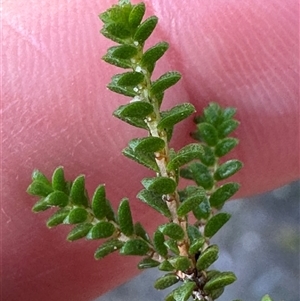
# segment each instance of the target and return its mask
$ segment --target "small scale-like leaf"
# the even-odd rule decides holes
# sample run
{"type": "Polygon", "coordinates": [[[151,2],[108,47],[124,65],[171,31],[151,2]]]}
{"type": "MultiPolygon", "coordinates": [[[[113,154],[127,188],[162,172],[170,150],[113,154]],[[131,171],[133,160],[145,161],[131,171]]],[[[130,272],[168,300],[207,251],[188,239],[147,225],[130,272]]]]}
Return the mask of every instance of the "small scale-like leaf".
{"type": "Polygon", "coordinates": [[[239,140],[234,138],[226,138],[222,140],[215,146],[215,155],[219,157],[221,157],[227,154],[238,144],[239,140]]]}
{"type": "Polygon", "coordinates": [[[101,33],[107,38],[112,40],[113,41],[123,44],[131,35],[130,31],[122,24],[118,23],[112,23],[108,25],[107,25],[101,29],[101,33]]]}
{"type": "Polygon", "coordinates": [[[34,206],[32,207],[32,211],[36,213],[47,210],[48,209],[52,207],[46,202],[48,201],[45,201],[45,198],[41,198],[40,200],[36,202],[34,206]]]}
{"type": "Polygon", "coordinates": [[[35,181],[42,182],[47,185],[50,186],[51,186],[51,184],[47,177],[40,171],[36,169],[35,169],[32,174],[32,181],[35,181]]]}
{"type": "Polygon", "coordinates": [[[157,25],[158,19],[156,16],[152,16],[148,18],[145,21],[139,25],[137,29],[133,38],[139,45],[143,45],[145,41],[146,41],[153,31],[157,25]]]}
{"type": "Polygon", "coordinates": [[[129,146],[133,151],[149,153],[153,153],[159,151],[164,148],[165,144],[164,140],[160,138],[156,137],[149,136],[149,137],[142,138],[138,138],[134,139],[129,142],[129,146]]]}
{"type": "Polygon", "coordinates": [[[70,212],[70,209],[64,208],[62,208],[59,210],[50,217],[47,221],[47,227],[51,228],[63,223],[65,218],[67,217],[70,212]]]}
{"type": "Polygon", "coordinates": [[[205,236],[210,238],[218,232],[226,222],[230,219],[231,215],[227,213],[219,213],[209,219],[206,225],[204,230],[204,234],[205,236]]]}
{"type": "Polygon", "coordinates": [[[171,274],[167,274],[157,279],[154,284],[154,287],[159,290],[165,289],[173,285],[179,281],[179,277],[176,275],[172,273],[171,274]]]}
{"type": "Polygon", "coordinates": [[[138,51],[137,47],[133,46],[135,45],[130,45],[126,44],[124,45],[114,46],[109,48],[107,52],[106,56],[110,57],[114,57],[120,59],[129,59],[136,55],[138,51]]]}
{"type": "Polygon", "coordinates": [[[164,224],[158,227],[160,228],[158,228],[164,235],[168,236],[173,239],[177,241],[179,241],[183,239],[184,237],[184,233],[183,229],[177,224],[172,222],[170,223],[164,224]]]}
{"type": "Polygon", "coordinates": [[[218,134],[219,138],[224,138],[234,131],[239,125],[239,123],[238,121],[233,119],[228,119],[230,120],[225,120],[218,128],[218,134]]]}
{"type": "Polygon", "coordinates": [[[168,218],[171,218],[171,214],[165,201],[162,200],[162,196],[154,193],[145,189],[139,192],[137,196],[141,201],[147,204],[154,209],[168,218]]]}
{"type": "Polygon", "coordinates": [[[140,269],[144,269],[156,267],[161,263],[157,261],[147,257],[143,259],[138,263],[138,268],[140,269]]]}
{"type": "Polygon", "coordinates": [[[214,178],[219,181],[227,178],[231,176],[241,169],[243,165],[239,160],[229,160],[221,165],[216,171],[214,175],[214,178]]]}
{"type": "Polygon", "coordinates": [[[45,198],[45,203],[46,201],[49,205],[54,206],[64,207],[68,205],[69,201],[69,196],[64,193],[60,191],[55,191],[51,193],[45,198]]]}
{"type": "Polygon", "coordinates": [[[218,142],[218,134],[216,129],[213,125],[204,122],[197,125],[197,128],[202,139],[207,145],[211,146],[215,146],[218,142]]]}
{"type": "Polygon", "coordinates": [[[86,237],[88,238],[86,239],[96,239],[107,238],[111,236],[112,236],[115,231],[115,228],[113,224],[109,222],[105,221],[100,221],[102,222],[99,222],[94,226],[91,228],[86,237]]]}
{"type": "Polygon", "coordinates": [[[272,298],[268,295],[266,295],[262,297],[261,301],[273,301],[273,299],[270,299],[272,298]]]}
{"type": "Polygon", "coordinates": [[[195,242],[194,241],[202,238],[201,232],[199,230],[196,226],[192,225],[188,225],[187,230],[188,236],[191,242],[195,242]]]}
{"type": "Polygon", "coordinates": [[[70,212],[66,217],[64,221],[65,224],[74,224],[81,223],[86,221],[88,216],[88,212],[83,208],[75,208],[70,211],[70,212]]]}
{"type": "Polygon", "coordinates": [[[164,194],[168,194],[173,193],[176,189],[177,185],[175,181],[173,179],[166,177],[155,177],[153,178],[145,178],[141,181],[143,185],[146,189],[155,193],[163,195],[164,194]]]}
{"type": "Polygon", "coordinates": [[[196,192],[186,199],[185,199],[183,203],[181,203],[177,210],[177,212],[178,216],[182,217],[189,213],[191,211],[197,206],[199,206],[201,202],[205,200],[206,196],[204,189],[200,189],[196,191],[196,192]]]}
{"type": "Polygon", "coordinates": [[[224,292],[224,287],[217,289],[210,292],[210,294],[213,299],[214,300],[220,297],[224,292]]]}
{"type": "MultiPolygon", "coordinates": [[[[170,71],[166,73],[153,82],[152,81],[150,92],[153,95],[159,94],[163,92],[169,88],[174,85],[181,79],[181,74],[178,72],[174,71],[170,71]]],[[[184,115],[181,120],[183,120],[194,112],[194,109],[193,112],[190,113],[186,116],[184,115]]],[[[190,103],[189,106],[194,108],[190,103]]],[[[178,123],[180,120],[179,121],[178,121],[172,124],[178,123]]],[[[158,126],[161,128],[163,127],[158,126]]]]}
{"type": "Polygon", "coordinates": [[[147,254],[149,250],[149,246],[148,245],[144,240],[138,239],[131,239],[126,242],[120,250],[120,254],[123,255],[135,255],[142,256],[147,254]]]}
{"type": "Polygon", "coordinates": [[[167,166],[167,169],[170,170],[177,169],[182,166],[190,162],[195,159],[200,159],[200,155],[203,150],[201,145],[198,143],[193,143],[189,144],[184,147],[179,151],[177,153],[170,161],[167,166]]]}
{"type": "Polygon", "coordinates": [[[213,150],[209,146],[205,145],[202,145],[203,149],[203,152],[201,152],[200,157],[201,162],[205,165],[211,167],[209,166],[213,166],[215,163],[216,158],[215,157],[213,150]]]}
{"type": "Polygon", "coordinates": [[[134,229],[134,233],[141,238],[150,243],[151,243],[150,237],[149,236],[144,228],[141,224],[142,223],[137,222],[136,224],[135,222],[134,229]]]}
{"type": "Polygon", "coordinates": [[[141,22],[145,12],[145,4],[142,2],[133,6],[133,7],[129,15],[128,20],[129,25],[133,28],[136,28],[141,22]]]}
{"type": "Polygon", "coordinates": [[[142,73],[133,71],[134,72],[128,72],[118,75],[118,77],[117,84],[121,86],[130,86],[134,87],[138,85],[142,82],[144,81],[144,76],[142,73]]]}
{"type": "Polygon", "coordinates": [[[234,273],[230,272],[222,272],[220,273],[211,279],[205,284],[204,289],[205,291],[209,292],[214,290],[219,289],[228,285],[232,283],[236,280],[236,277],[234,273]]]}
{"type": "Polygon", "coordinates": [[[174,271],[175,269],[168,260],[166,260],[162,262],[158,267],[159,270],[164,271],[174,271]]]}
{"type": "Polygon", "coordinates": [[[74,241],[79,239],[85,237],[93,226],[91,223],[82,223],[77,225],[70,231],[70,232],[67,237],[67,240],[70,241],[74,241]]]}
{"type": "Polygon", "coordinates": [[[50,194],[53,190],[51,186],[43,181],[36,180],[32,182],[27,189],[27,193],[33,195],[39,196],[43,196],[45,197],[50,194]]]}
{"type": "Polygon", "coordinates": [[[128,199],[127,198],[123,198],[125,199],[122,199],[119,205],[118,212],[118,219],[121,232],[127,236],[131,236],[134,232],[134,230],[131,212],[128,199]]]}
{"type": "Polygon", "coordinates": [[[183,256],[176,256],[171,258],[170,257],[169,262],[177,269],[175,270],[186,271],[191,265],[191,261],[187,258],[189,257],[183,256]]]}
{"type": "Polygon", "coordinates": [[[199,257],[196,264],[197,269],[201,271],[201,270],[205,270],[211,265],[218,259],[218,255],[219,249],[217,245],[211,245],[203,251],[199,257]]]}
{"type": "Polygon", "coordinates": [[[112,253],[120,249],[124,244],[124,242],[122,242],[116,239],[112,239],[105,242],[100,246],[99,246],[94,255],[95,259],[99,259],[103,258],[111,253],[112,253]]]}
{"type": "Polygon", "coordinates": [[[158,167],[155,160],[155,156],[154,153],[139,152],[135,151],[129,147],[126,147],[126,148],[122,150],[123,155],[132,160],[148,168],[157,172],[159,171],[158,167]]]}
{"type": "Polygon", "coordinates": [[[210,203],[209,202],[208,198],[207,198],[201,202],[199,206],[198,206],[193,209],[193,213],[196,218],[196,219],[200,220],[203,219],[208,219],[210,215],[211,211],[210,203]]]}
{"type": "Polygon", "coordinates": [[[166,245],[164,244],[165,240],[163,233],[158,230],[154,232],[153,239],[154,247],[157,253],[163,257],[166,257],[168,253],[168,250],[166,245]]]}
{"type": "Polygon", "coordinates": [[[99,185],[96,189],[92,198],[92,209],[94,214],[96,218],[100,220],[106,217],[106,201],[105,186],[103,185],[99,185]]]}
{"type": "Polygon", "coordinates": [[[205,238],[203,237],[199,237],[201,238],[195,239],[193,240],[190,246],[189,250],[189,254],[193,255],[197,253],[203,246],[205,242],[205,238]]]}
{"type": "Polygon", "coordinates": [[[223,115],[223,119],[225,120],[228,120],[232,118],[236,113],[237,109],[233,107],[228,107],[224,109],[222,115],[223,115]]]}
{"type": "Polygon", "coordinates": [[[81,175],[77,177],[72,184],[70,194],[71,199],[73,204],[76,205],[81,205],[85,207],[89,206],[88,205],[88,200],[85,187],[85,179],[84,175],[81,175]]]}
{"type": "Polygon", "coordinates": [[[173,126],[186,118],[196,111],[195,110],[194,106],[189,103],[184,103],[178,105],[167,111],[162,112],[162,117],[158,124],[158,128],[160,129],[169,128],[173,128],[173,126]]]}
{"type": "Polygon", "coordinates": [[[157,61],[160,59],[167,50],[169,46],[168,43],[164,42],[160,42],[155,45],[147,50],[143,55],[141,61],[140,65],[148,69],[148,70],[151,74],[153,70],[156,62],[157,61]]]}
{"type": "Polygon", "coordinates": [[[187,301],[190,297],[191,296],[193,291],[196,286],[196,283],[191,281],[187,281],[173,291],[173,297],[175,301],[187,301]]]}
{"type": "Polygon", "coordinates": [[[114,92],[127,96],[133,97],[138,96],[139,92],[138,88],[136,86],[122,85],[119,84],[119,80],[122,76],[122,74],[117,74],[112,77],[111,81],[107,86],[107,88],[114,92]]]}
{"type": "Polygon", "coordinates": [[[223,119],[222,113],[223,113],[221,108],[219,104],[212,102],[213,103],[209,103],[209,105],[205,108],[203,113],[205,121],[215,126],[217,126],[223,119]]]}
{"type": "Polygon", "coordinates": [[[118,109],[113,112],[113,115],[123,120],[123,119],[128,118],[134,118],[134,117],[143,119],[145,118],[153,112],[153,107],[150,103],[143,101],[136,101],[125,105],[121,105],[118,109]]]}
{"type": "Polygon", "coordinates": [[[61,167],[56,168],[53,173],[52,178],[52,187],[55,191],[56,190],[62,191],[67,193],[66,186],[67,184],[65,180],[63,167],[59,166],[61,167]]]}
{"type": "Polygon", "coordinates": [[[170,239],[169,239],[164,242],[164,243],[167,248],[176,255],[179,255],[180,253],[176,240],[170,239]]]}

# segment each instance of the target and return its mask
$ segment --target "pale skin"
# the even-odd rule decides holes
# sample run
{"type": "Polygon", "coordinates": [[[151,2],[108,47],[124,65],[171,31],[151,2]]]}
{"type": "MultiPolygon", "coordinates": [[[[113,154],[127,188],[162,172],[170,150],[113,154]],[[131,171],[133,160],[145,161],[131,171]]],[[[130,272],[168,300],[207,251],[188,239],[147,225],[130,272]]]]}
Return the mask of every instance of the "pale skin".
{"type": "MultiPolygon", "coordinates": [[[[137,201],[135,196],[141,187],[140,180],[153,173],[123,157],[120,152],[131,138],[146,135],[144,131],[135,129],[111,116],[112,111],[130,99],[104,89],[112,75],[123,71],[100,61],[101,57],[112,43],[98,33],[102,25],[96,16],[115,2],[110,0],[92,1],[75,0],[69,1],[4,0],[3,9],[2,97],[3,101],[3,137],[2,232],[3,244],[2,255],[3,273],[2,300],[82,301],[91,300],[129,279],[138,272],[135,265],[139,258],[127,258],[114,254],[101,261],[94,261],[93,254],[100,242],[83,240],[71,244],[65,241],[68,230],[62,226],[48,231],[44,223],[49,213],[34,215],[30,209],[36,200],[25,193],[32,170],[39,167],[48,177],[57,165],[64,165],[68,177],[73,178],[81,173],[86,174],[87,187],[91,195],[98,184],[106,183],[108,197],[116,207],[122,197],[129,196],[135,221],[140,220],[151,233],[163,219],[151,209],[137,201]]],[[[298,4],[296,0],[211,1],[188,1],[154,0],[146,2],[149,14],[155,14],[161,19],[149,45],[161,40],[167,40],[171,46],[165,57],[159,62],[154,78],[171,69],[180,71],[184,77],[179,84],[167,93],[164,105],[166,109],[179,102],[190,101],[200,111],[211,100],[238,108],[237,118],[243,122],[235,135],[242,141],[232,156],[242,160],[245,166],[235,179],[243,185],[237,197],[249,196],[277,188],[299,177],[298,123],[298,4]]],[[[188,133],[194,129],[191,119],[178,126],[172,144],[177,150],[190,140],[188,133]]]]}

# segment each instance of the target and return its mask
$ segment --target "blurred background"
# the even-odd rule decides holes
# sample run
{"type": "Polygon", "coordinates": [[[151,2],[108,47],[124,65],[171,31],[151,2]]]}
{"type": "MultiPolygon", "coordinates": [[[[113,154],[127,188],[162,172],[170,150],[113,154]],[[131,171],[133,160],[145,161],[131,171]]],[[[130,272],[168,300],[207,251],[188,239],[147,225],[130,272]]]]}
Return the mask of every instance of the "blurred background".
{"type": "MultiPolygon", "coordinates": [[[[213,267],[222,271],[233,271],[238,278],[236,282],[226,288],[224,294],[217,300],[224,301],[231,301],[235,299],[241,299],[245,301],[260,301],[261,297],[267,293],[276,301],[300,301],[299,253],[300,237],[299,231],[300,199],[300,180],[273,191],[247,199],[241,199],[228,202],[222,210],[232,214],[231,220],[215,236],[212,242],[217,242],[220,248],[220,256],[213,267]]],[[[112,291],[96,299],[95,301],[162,301],[170,290],[157,291],[153,286],[154,281],[163,273],[154,268],[145,271],[136,277],[112,291]]]]}

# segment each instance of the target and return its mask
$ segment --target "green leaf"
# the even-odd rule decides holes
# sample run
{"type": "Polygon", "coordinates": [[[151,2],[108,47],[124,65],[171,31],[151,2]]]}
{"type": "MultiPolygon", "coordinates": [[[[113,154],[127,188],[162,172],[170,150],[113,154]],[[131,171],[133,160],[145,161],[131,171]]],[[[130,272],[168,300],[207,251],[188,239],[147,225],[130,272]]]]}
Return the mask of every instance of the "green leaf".
{"type": "Polygon", "coordinates": [[[187,230],[188,236],[191,242],[195,242],[194,241],[202,238],[202,236],[199,230],[196,226],[192,225],[188,225],[187,228],[187,230]]]}
{"type": "Polygon", "coordinates": [[[154,284],[154,287],[158,290],[166,289],[166,288],[171,286],[178,282],[179,281],[179,277],[176,275],[172,273],[171,274],[167,274],[157,279],[154,284]]]}
{"type": "Polygon", "coordinates": [[[184,147],[179,151],[177,153],[170,161],[167,166],[168,171],[169,170],[175,170],[184,165],[195,159],[199,159],[200,158],[200,154],[203,150],[201,145],[197,143],[192,143],[190,144],[189,144],[184,147]]]}
{"type": "Polygon", "coordinates": [[[203,164],[207,166],[213,166],[215,163],[215,156],[213,151],[210,147],[206,145],[202,145],[203,149],[203,152],[201,152],[200,157],[200,159],[203,164]]]}
{"type": "Polygon", "coordinates": [[[164,260],[158,267],[159,270],[164,271],[174,271],[175,269],[168,260],[164,260]]]}
{"type": "Polygon", "coordinates": [[[48,205],[55,206],[64,207],[68,205],[69,201],[69,196],[64,193],[60,191],[55,191],[51,193],[45,198],[45,202],[49,203],[48,204],[48,205]]]}
{"type": "Polygon", "coordinates": [[[105,221],[101,221],[91,228],[86,237],[88,239],[96,239],[107,238],[113,235],[115,231],[115,228],[113,224],[109,222],[105,221]]]}
{"type": "Polygon", "coordinates": [[[237,109],[232,107],[228,107],[224,109],[223,112],[223,119],[226,120],[231,119],[236,113],[237,109]]]}
{"type": "Polygon", "coordinates": [[[117,79],[117,84],[121,86],[130,86],[134,87],[138,85],[143,82],[145,78],[143,74],[139,72],[131,71],[133,72],[128,72],[120,74],[117,75],[118,81],[117,79]]]}
{"type": "Polygon", "coordinates": [[[211,196],[209,200],[212,207],[215,207],[222,206],[224,203],[226,201],[231,197],[239,190],[240,186],[238,183],[233,182],[231,183],[227,183],[217,189],[211,196]]]}
{"type": "Polygon", "coordinates": [[[86,191],[85,186],[85,179],[84,175],[81,175],[77,177],[72,184],[70,194],[70,196],[74,205],[81,205],[85,207],[89,206],[88,205],[88,200],[86,191]]]}
{"type": "Polygon", "coordinates": [[[197,206],[199,206],[201,202],[205,200],[206,196],[205,190],[203,189],[199,189],[193,194],[182,202],[178,208],[177,211],[178,216],[182,217],[189,213],[191,211],[197,206]]]}
{"type": "Polygon", "coordinates": [[[204,117],[205,121],[215,126],[217,126],[223,119],[222,112],[223,114],[221,107],[216,103],[210,103],[204,110],[204,117]]]}
{"type": "Polygon", "coordinates": [[[141,2],[136,5],[134,5],[132,10],[131,11],[129,15],[128,21],[129,25],[133,28],[136,28],[141,22],[145,13],[145,4],[141,2]]]}
{"type": "Polygon", "coordinates": [[[269,295],[266,295],[262,297],[261,301],[273,301],[269,295]]]}
{"type": "Polygon", "coordinates": [[[158,19],[156,16],[152,16],[148,18],[142,23],[138,26],[133,38],[139,45],[143,45],[145,41],[146,41],[153,31],[157,25],[158,19]]]}
{"type": "Polygon", "coordinates": [[[66,218],[70,211],[70,209],[64,208],[62,208],[52,215],[47,221],[47,227],[51,228],[63,223],[64,219],[66,218]]]}
{"type": "Polygon", "coordinates": [[[36,213],[39,212],[44,211],[52,207],[47,203],[48,202],[44,199],[46,198],[41,198],[40,200],[36,202],[34,206],[32,207],[32,211],[36,213]]]}
{"type": "Polygon", "coordinates": [[[113,115],[117,117],[122,120],[124,120],[127,118],[134,118],[134,117],[142,119],[146,118],[149,115],[154,111],[153,107],[150,103],[143,101],[136,101],[125,105],[121,105],[118,109],[113,112],[113,115]]]}
{"type": "Polygon", "coordinates": [[[27,189],[27,193],[33,195],[42,196],[46,196],[50,194],[53,190],[51,186],[47,184],[43,181],[40,181],[36,180],[32,182],[27,189]]]}
{"type": "Polygon", "coordinates": [[[109,48],[105,56],[101,57],[106,62],[119,67],[124,68],[132,68],[133,65],[130,59],[136,55],[138,51],[136,47],[132,45],[128,45],[124,44],[126,45],[114,46],[109,48]]]}
{"type": "Polygon", "coordinates": [[[207,282],[204,287],[204,290],[208,292],[224,287],[232,283],[236,280],[236,276],[231,272],[223,272],[221,273],[220,273],[207,282]]]}
{"type": "Polygon", "coordinates": [[[137,196],[141,201],[147,204],[154,209],[168,218],[171,218],[171,214],[165,201],[162,200],[162,196],[149,191],[145,189],[139,192],[137,196]]]}
{"type": "Polygon", "coordinates": [[[65,180],[63,167],[57,167],[53,173],[52,178],[52,186],[54,190],[58,190],[67,193],[67,189],[66,188],[67,184],[65,180]]]}
{"type": "Polygon", "coordinates": [[[134,139],[129,142],[129,147],[134,151],[148,153],[152,153],[157,152],[161,150],[165,147],[165,143],[163,139],[156,137],[149,136],[149,137],[142,138],[138,138],[134,139]]]}
{"type": "Polygon", "coordinates": [[[169,46],[168,43],[164,42],[160,42],[155,45],[147,50],[143,55],[141,60],[140,65],[145,68],[146,68],[151,74],[153,70],[156,62],[162,57],[167,50],[169,46]]]}
{"type": "MultiPolygon", "coordinates": [[[[159,94],[163,92],[169,88],[174,85],[181,79],[181,75],[179,72],[173,71],[169,71],[164,74],[156,80],[153,83],[152,81],[150,92],[153,95],[159,94]]],[[[188,116],[185,116],[185,117],[180,120],[182,120],[186,118],[188,116]]],[[[190,103],[189,105],[192,107],[192,106],[190,103]]],[[[179,122],[178,120],[176,123],[179,122]]],[[[192,114],[194,112],[193,110],[192,114]]],[[[191,113],[188,115],[189,116],[191,113]]]]}
{"type": "Polygon", "coordinates": [[[67,237],[67,240],[70,241],[74,241],[79,239],[85,237],[93,226],[91,223],[82,223],[77,225],[70,231],[70,232],[67,237]]]}
{"type": "Polygon", "coordinates": [[[96,189],[92,198],[92,209],[94,214],[96,218],[100,220],[105,218],[106,216],[106,199],[105,186],[103,185],[99,185],[96,189]]]}
{"type": "Polygon", "coordinates": [[[189,252],[189,254],[193,255],[197,253],[203,246],[205,242],[205,238],[203,237],[201,237],[197,239],[194,239],[190,245],[189,252]]]}
{"type": "Polygon", "coordinates": [[[169,261],[176,269],[184,272],[185,271],[191,266],[191,262],[187,257],[183,256],[177,256],[170,258],[169,261]]]}
{"type": "Polygon", "coordinates": [[[215,146],[218,142],[218,134],[216,128],[212,125],[208,123],[203,122],[203,123],[198,124],[197,127],[198,130],[201,138],[207,145],[211,146],[215,146]]]}
{"type": "Polygon", "coordinates": [[[176,240],[170,239],[168,241],[167,239],[164,243],[167,248],[172,252],[177,255],[181,254],[180,253],[176,240]]]}
{"type": "Polygon", "coordinates": [[[153,239],[154,247],[157,253],[163,257],[166,257],[168,253],[168,250],[166,245],[164,244],[165,240],[163,233],[158,230],[154,232],[153,239]]]}
{"type": "Polygon", "coordinates": [[[124,244],[124,242],[122,242],[117,239],[112,239],[105,242],[100,246],[99,246],[94,255],[95,259],[99,259],[103,258],[111,253],[115,252],[115,251],[120,249],[124,244]]]}
{"type": "Polygon", "coordinates": [[[219,213],[209,219],[206,225],[204,230],[204,234],[205,236],[210,238],[218,232],[226,222],[230,219],[231,215],[227,213],[219,213]]]}
{"type": "Polygon", "coordinates": [[[131,147],[126,147],[126,148],[122,150],[123,155],[132,160],[148,168],[157,172],[159,171],[158,167],[155,160],[155,156],[154,153],[137,152],[130,148],[131,147]]]}
{"type": "Polygon", "coordinates": [[[198,186],[202,186],[204,189],[209,190],[213,187],[214,183],[214,180],[210,170],[206,166],[201,163],[194,162],[196,163],[192,163],[189,167],[193,175],[193,177],[195,181],[198,186]]]}
{"type": "Polygon", "coordinates": [[[199,206],[198,206],[193,209],[193,213],[196,218],[197,219],[199,220],[204,219],[208,219],[210,215],[211,211],[210,203],[209,202],[207,198],[201,202],[199,206]]]}
{"type": "Polygon", "coordinates": [[[225,138],[218,143],[215,148],[215,152],[216,156],[221,157],[227,154],[238,144],[239,140],[234,138],[225,138]]]}
{"type": "Polygon", "coordinates": [[[219,249],[217,245],[210,245],[209,247],[205,249],[199,257],[197,261],[196,266],[199,271],[205,270],[211,265],[218,259],[218,255],[219,249]]]}
{"type": "Polygon", "coordinates": [[[35,169],[32,174],[32,181],[36,181],[41,182],[49,186],[51,186],[51,184],[49,180],[47,178],[43,173],[36,169],[35,169]]]}
{"type": "Polygon", "coordinates": [[[239,160],[229,160],[221,165],[216,171],[214,175],[214,177],[217,181],[225,179],[231,176],[241,169],[243,165],[239,160]]]}
{"type": "Polygon", "coordinates": [[[134,233],[134,229],[133,224],[131,212],[128,199],[126,198],[125,198],[121,200],[118,210],[118,219],[121,232],[125,234],[126,236],[130,236],[134,233]]]}
{"type": "Polygon", "coordinates": [[[177,123],[183,120],[195,112],[195,107],[188,103],[184,103],[178,105],[167,111],[162,112],[162,117],[158,124],[158,128],[161,129],[167,128],[171,128],[177,123]]]}
{"type": "Polygon", "coordinates": [[[133,86],[125,85],[121,85],[119,84],[119,80],[122,76],[124,74],[118,74],[113,76],[111,81],[107,86],[107,88],[114,92],[127,96],[134,97],[138,95],[139,94],[139,90],[137,87],[133,86]]]}
{"type": "Polygon", "coordinates": [[[125,43],[128,38],[130,38],[131,34],[129,30],[123,24],[117,23],[112,23],[108,25],[106,25],[102,28],[100,32],[107,38],[111,40],[121,44],[125,43]]]}
{"type": "Polygon", "coordinates": [[[190,297],[191,296],[194,289],[195,289],[196,283],[191,281],[188,281],[186,282],[177,288],[173,291],[173,297],[175,301],[187,301],[190,297]]]}
{"type": "Polygon", "coordinates": [[[107,198],[106,201],[106,217],[108,221],[112,221],[116,222],[115,214],[111,204],[109,200],[107,198]]]}
{"type": "Polygon", "coordinates": [[[147,243],[143,240],[136,238],[138,239],[133,239],[129,240],[126,242],[125,243],[121,249],[120,252],[121,255],[135,255],[142,256],[147,254],[149,250],[149,247],[147,243]]]}
{"type": "Polygon", "coordinates": [[[144,269],[156,267],[161,264],[160,263],[160,262],[154,260],[150,258],[147,257],[143,259],[138,263],[138,268],[140,269],[144,269]]]}
{"type": "Polygon", "coordinates": [[[141,224],[142,223],[137,222],[134,226],[134,233],[141,238],[150,243],[151,243],[150,237],[149,236],[144,228],[141,224]]]}
{"type": "Polygon", "coordinates": [[[86,221],[88,217],[88,212],[83,208],[76,208],[72,209],[66,218],[65,217],[64,224],[74,224],[81,223],[86,221]]]}
{"type": "Polygon", "coordinates": [[[224,288],[220,288],[220,289],[213,290],[210,294],[213,299],[214,300],[220,297],[224,292],[224,288]]]}
{"type": "Polygon", "coordinates": [[[179,241],[183,239],[184,237],[184,231],[178,224],[171,222],[170,223],[164,224],[160,226],[159,227],[158,229],[165,235],[177,241],[179,241]]]}
{"type": "Polygon", "coordinates": [[[145,178],[141,181],[144,187],[148,190],[154,192],[154,193],[163,195],[164,194],[169,194],[173,193],[176,189],[177,185],[175,181],[173,179],[166,177],[156,177],[152,178],[145,178]]]}
{"type": "Polygon", "coordinates": [[[218,128],[218,134],[219,138],[224,138],[234,131],[239,125],[239,123],[238,121],[233,119],[228,119],[230,120],[225,120],[218,128]]]}

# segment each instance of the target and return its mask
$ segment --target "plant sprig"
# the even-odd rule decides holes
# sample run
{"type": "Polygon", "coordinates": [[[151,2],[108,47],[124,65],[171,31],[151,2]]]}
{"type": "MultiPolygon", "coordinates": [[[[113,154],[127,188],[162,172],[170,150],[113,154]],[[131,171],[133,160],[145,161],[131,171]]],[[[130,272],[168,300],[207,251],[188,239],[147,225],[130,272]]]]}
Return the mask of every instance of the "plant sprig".
{"type": "MultiPolygon", "coordinates": [[[[175,125],[193,114],[196,108],[190,103],[179,104],[165,111],[161,110],[165,91],[179,81],[182,75],[176,71],[168,71],[157,79],[151,78],[156,64],[170,46],[165,42],[160,42],[145,50],[145,43],[156,27],[158,20],[155,15],[143,20],[146,5],[142,3],[132,5],[129,0],[120,0],[118,4],[113,6],[101,14],[100,18],[103,23],[102,34],[118,44],[109,48],[103,58],[107,63],[130,70],[113,76],[107,87],[112,91],[130,97],[130,102],[119,106],[114,112],[114,116],[132,126],[144,129],[146,133],[145,137],[132,138],[123,152],[125,156],[150,169],[155,172],[155,176],[141,180],[144,189],[137,193],[137,198],[167,218],[166,223],[158,226],[151,239],[141,223],[133,221],[128,198],[122,198],[116,212],[107,197],[104,184],[99,185],[90,199],[88,195],[83,174],[79,176],[72,182],[66,182],[63,167],[58,167],[53,173],[51,181],[46,178],[44,174],[37,170],[32,173],[32,182],[27,190],[28,194],[39,196],[40,200],[32,207],[34,212],[44,211],[54,207],[59,209],[46,221],[49,228],[62,224],[75,225],[66,238],[71,242],[82,238],[91,239],[106,239],[95,252],[95,258],[100,259],[118,250],[121,255],[132,255],[143,256],[137,267],[143,269],[155,267],[167,273],[154,282],[155,289],[164,289],[177,283],[180,283],[165,299],[166,301],[207,300],[214,300],[221,296],[225,287],[237,279],[232,271],[223,272],[210,269],[212,264],[217,260],[219,252],[218,245],[210,243],[210,239],[229,221],[231,215],[220,211],[226,201],[238,191],[240,184],[233,182],[223,183],[242,168],[242,162],[232,159],[225,162],[222,158],[238,145],[238,139],[229,136],[240,124],[234,117],[236,110],[232,108],[222,108],[216,103],[211,103],[204,111],[203,115],[194,118],[196,129],[191,136],[197,141],[189,144],[178,150],[170,149],[169,144],[173,134],[175,125]],[[180,178],[190,179],[193,184],[179,191],[178,187],[180,178]]],[[[266,295],[262,301],[272,301],[266,295]]]]}

